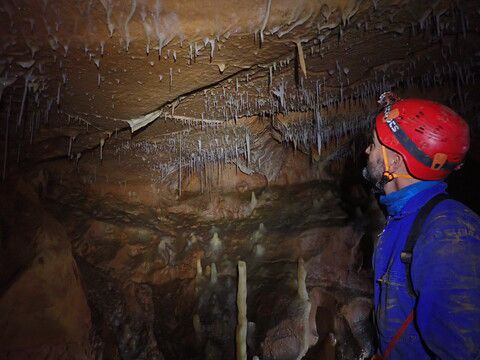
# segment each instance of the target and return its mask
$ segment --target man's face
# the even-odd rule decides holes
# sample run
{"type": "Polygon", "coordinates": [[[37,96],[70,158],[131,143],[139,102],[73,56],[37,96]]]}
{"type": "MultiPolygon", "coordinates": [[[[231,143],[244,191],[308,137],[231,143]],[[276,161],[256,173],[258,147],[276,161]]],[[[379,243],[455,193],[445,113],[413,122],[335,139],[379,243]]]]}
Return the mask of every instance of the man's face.
{"type": "Polygon", "coordinates": [[[374,130],[371,144],[367,147],[365,151],[368,156],[367,166],[363,168],[362,175],[367,181],[373,185],[380,181],[385,170],[381,148],[381,144],[378,139],[375,130],[374,130]]]}

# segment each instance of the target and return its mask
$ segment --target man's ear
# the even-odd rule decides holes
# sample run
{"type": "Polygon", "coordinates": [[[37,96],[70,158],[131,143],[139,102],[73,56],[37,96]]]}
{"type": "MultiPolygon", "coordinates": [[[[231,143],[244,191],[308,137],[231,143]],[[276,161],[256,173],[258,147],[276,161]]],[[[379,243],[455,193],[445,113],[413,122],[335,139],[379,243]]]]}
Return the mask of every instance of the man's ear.
{"type": "Polygon", "coordinates": [[[391,158],[390,164],[391,170],[392,172],[396,172],[401,169],[402,169],[403,161],[402,156],[396,153],[392,153],[391,158]]]}

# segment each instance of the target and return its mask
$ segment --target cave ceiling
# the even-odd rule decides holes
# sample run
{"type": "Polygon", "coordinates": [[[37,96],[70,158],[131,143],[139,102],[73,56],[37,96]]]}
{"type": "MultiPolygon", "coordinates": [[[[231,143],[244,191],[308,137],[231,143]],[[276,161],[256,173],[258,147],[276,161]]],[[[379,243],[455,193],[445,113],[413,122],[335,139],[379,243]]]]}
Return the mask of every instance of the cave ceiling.
{"type": "Polygon", "coordinates": [[[183,151],[193,156],[184,161],[195,162],[193,152],[220,146],[221,151],[203,153],[205,159],[222,157],[227,161],[241,155],[249,162],[251,142],[263,132],[256,128],[252,117],[270,118],[276,130],[272,136],[305,150],[314,145],[319,153],[329,137],[366,127],[376,109],[377,96],[388,90],[439,98],[465,113],[472,107],[478,75],[480,16],[480,1],[339,0],[305,1],[272,0],[254,1],[94,0],[3,0],[0,5],[0,56],[2,113],[18,128],[24,126],[23,141],[38,144],[37,149],[26,153],[27,158],[41,160],[63,156],[77,160],[87,149],[102,148],[115,135],[144,144],[153,144],[164,153],[183,151]],[[205,127],[223,128],[222,139],[207,139],[203,131],[205,127]],[[341,123],[341,128],[328,128],[328,124],[341,123]]]}

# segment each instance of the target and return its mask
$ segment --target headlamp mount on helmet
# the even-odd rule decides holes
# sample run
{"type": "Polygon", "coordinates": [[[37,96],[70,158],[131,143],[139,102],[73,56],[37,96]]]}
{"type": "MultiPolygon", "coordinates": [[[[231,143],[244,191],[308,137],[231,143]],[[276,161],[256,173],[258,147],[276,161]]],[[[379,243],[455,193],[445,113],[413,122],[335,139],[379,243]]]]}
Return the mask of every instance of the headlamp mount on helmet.
{"type": "Polygon", "coordinates": [[[384,109],[384,119],[389,119],[392,105],[399,101],[400,99],[396,94],[390,91],[381,94],[378,101],[377,101],[384,109]]]}

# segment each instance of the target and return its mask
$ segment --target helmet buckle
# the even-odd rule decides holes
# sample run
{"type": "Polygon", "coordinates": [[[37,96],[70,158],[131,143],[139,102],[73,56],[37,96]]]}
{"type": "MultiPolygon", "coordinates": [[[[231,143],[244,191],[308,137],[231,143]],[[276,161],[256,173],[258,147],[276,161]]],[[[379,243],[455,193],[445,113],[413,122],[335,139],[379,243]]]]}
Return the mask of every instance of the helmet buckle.
{"type": "Polygon", "coordinates": [[[383,175],[388,181],[389,182],[393,180],[394,180],[395,176],[390,172],[389,171],[385,171],[383,174],[383,175]]]}
{"type": "Polygon", "coordinates": [[[440,170],[446,162],[448,157],[446,154],[442,153],[436,153],[433,158],[431,169],[436,170],[440,170]]]}

